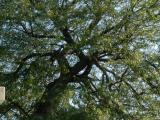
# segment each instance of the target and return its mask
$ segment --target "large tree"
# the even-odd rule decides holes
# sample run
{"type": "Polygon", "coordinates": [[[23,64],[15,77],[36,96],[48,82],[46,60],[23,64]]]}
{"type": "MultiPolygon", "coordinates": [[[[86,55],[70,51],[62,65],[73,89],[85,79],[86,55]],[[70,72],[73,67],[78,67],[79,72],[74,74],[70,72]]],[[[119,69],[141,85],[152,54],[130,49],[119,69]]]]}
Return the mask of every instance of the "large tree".
{"type": "Polygon", "coordinates": [[[128,120],[155,120],[160,118],[160,62],[158,46],[158,41],[160,38],[160,0],[0,0],[0,85],[6,86],[6,101],[0,107],[0,119],[17,119],[53,120],[128,120]]]}

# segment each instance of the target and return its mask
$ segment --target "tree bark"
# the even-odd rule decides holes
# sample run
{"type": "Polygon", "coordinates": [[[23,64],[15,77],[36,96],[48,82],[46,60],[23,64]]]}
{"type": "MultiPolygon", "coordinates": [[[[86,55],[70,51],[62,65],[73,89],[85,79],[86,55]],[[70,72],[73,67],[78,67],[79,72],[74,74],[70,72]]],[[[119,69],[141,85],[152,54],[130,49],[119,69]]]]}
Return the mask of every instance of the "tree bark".
{"type": "Polygon", "coordinates": [[[47,120],[51,119],[52,115],[55,113],[57,106],[59,103],[60,102],[58,98],[61,97],[62,94],[66,88],[69,82],[71,81],[72,77],[71,75],[67,74],[65,75],[61,75],[61,77],[57,79],[53,82],[48,85],[45,92],[44,93],[40,101],[36,104],[34,113],[30,116],[35,120],[47,120]]]}

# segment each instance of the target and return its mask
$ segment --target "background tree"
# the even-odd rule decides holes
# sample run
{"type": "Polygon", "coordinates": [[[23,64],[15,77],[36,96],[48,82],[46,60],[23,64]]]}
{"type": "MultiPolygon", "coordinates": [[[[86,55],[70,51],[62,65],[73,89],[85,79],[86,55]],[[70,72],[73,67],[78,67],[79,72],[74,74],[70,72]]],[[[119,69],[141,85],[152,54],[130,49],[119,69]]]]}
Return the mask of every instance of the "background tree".
{"type": "Polygon", "coordinates": [[[158,46],[160,31],[159,0],[69,0],[1,0],[0,3],[1,8],[0,15],[0,85],[6,86],[6,102],[0,106],[0,111],[1,119],[28,119],[47,120],[51,119],[56,120],[98,120],[127,119],[154,120],[160,118],[159,108],[160,96],[160,60],[158,50],[158,46]]]}

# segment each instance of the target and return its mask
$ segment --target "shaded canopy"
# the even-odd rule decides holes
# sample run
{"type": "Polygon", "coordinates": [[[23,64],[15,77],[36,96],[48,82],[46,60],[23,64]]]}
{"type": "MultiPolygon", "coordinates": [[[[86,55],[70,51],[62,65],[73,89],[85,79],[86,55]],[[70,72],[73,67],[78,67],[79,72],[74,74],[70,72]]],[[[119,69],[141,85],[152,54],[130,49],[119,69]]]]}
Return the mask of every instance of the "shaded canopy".
{"type": "Polygon", "coordinates": [[[6,102],[0,106],[0,119],[24,119],[47,120],[51,119],[60,120],[102,120],[127,119],[154,120],[160,117],[159,109],[160,107],[160,60],[158,51],[158,43],[160,39],[160,22],[159,8],[160,4],[159,0],[69,0],[1,0],[0,5],[0,60],[0,85],[6,86],[6,102]]]}

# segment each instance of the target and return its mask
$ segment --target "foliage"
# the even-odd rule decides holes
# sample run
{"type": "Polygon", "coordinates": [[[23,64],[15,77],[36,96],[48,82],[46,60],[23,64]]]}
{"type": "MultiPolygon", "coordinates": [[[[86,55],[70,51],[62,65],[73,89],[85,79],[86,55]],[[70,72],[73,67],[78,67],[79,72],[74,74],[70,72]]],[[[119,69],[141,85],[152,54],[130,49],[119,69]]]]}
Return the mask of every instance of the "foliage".
{"type": "Polygon", "coordinates": [[[0,15],[0,85],[6,86],[6,101],[0,107],[0,119],[29,119],[42,120],[46,119],[61,120],[113,120],[117,119],[124,120],[131,120],[135,119],[144,120],[155,120],[159,118],[160,98],[160,60],[158,46],[160,38],[160,4],[159,0],[72,0],[1,0],[0,5],[1,8],[0,15]]]}

